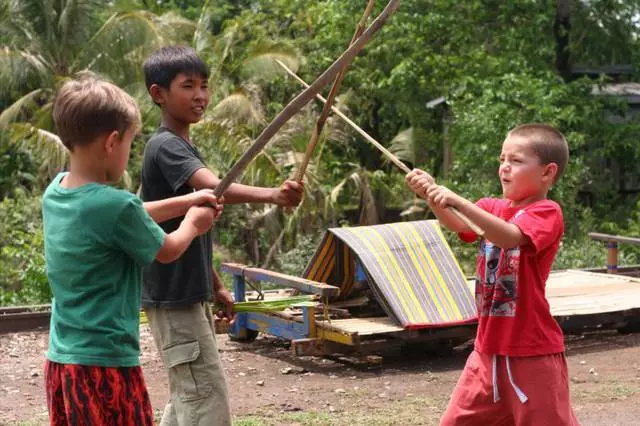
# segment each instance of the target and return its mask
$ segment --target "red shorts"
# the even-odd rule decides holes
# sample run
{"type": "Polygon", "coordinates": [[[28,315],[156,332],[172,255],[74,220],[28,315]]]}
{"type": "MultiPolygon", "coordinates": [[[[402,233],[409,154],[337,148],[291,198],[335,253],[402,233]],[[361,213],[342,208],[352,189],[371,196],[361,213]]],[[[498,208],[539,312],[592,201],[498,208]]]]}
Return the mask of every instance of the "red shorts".
{"type": "Polygon", "coordinates": [[[103,367],[68,364],[60,364],[47,360],[45,366],[45,384],[50,422],[52,426],[75,425],[81,426],[126,425],[153,426],[153,414],[141,367],[103,367]]]}
{"type": "Polygon", "coordinates": [[[563,353],[528,357],[513,357],[495,356],[487,355],[474,351],[469,357],[446,410],[440,422],[441,426],[458,426],[493,425],[498,426],[515,425],[519,426],[532,425],[574,426],[579,424],[571,407],[569,391],[567,363],[563,353]]]}

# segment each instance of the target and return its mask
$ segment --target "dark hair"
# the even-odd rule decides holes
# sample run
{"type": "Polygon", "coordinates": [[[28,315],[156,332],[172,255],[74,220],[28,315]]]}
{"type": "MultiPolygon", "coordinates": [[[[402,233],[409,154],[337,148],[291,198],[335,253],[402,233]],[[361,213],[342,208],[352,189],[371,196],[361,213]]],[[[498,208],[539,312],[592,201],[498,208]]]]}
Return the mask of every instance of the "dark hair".
{"type": "Polygon", "coordinates": [[[147,91],[154,84],[167,89],[178,74],[183,73],[191,75],[198,75],[205,79],[209,78],[209,71],[207,66],[191,47],[185,46],[167,46],[157,50],[145,61],[143,66],[147,91]]]}
{"type": "Polygon", "coordinates": [[[61,87],[57,94],[53,109],[53,117],[57,134],[68,149],[73,152],[74,146],[92,143],[98,136],[115,131],[120,132],[120,137],[129,129],[139,130],[141,121],[139,110],[133,98],[120,88],[109,82],[90,77],[70,80],[61,87]]]}
{"type": "Polygon", "coordinates": [[[525,138],[529,141],[534,152],[544,166],[554,162],[559,168],[554,180],[554,184],[558,180],[563,173],[568,163],[569,155],[569,151],[568,144],[563,134],[558,130],[546,124],[532,123],[518,126],[510,131],[507,136],[517,136],[525,138]]]}

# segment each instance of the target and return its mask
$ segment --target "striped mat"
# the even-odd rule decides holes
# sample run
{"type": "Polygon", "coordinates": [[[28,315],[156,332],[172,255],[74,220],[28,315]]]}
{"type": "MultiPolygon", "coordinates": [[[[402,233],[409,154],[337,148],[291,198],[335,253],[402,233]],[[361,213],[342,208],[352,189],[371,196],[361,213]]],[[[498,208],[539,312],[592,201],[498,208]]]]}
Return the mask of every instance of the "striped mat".
{"type": "Polygon", "coordinates": [[[437,221],[429,220],[370,226],[329,229],[305,271],[304,278],[327,283],[341,288],[338,300],[348,299],[356,294],[355,276],[357,262],[361,265],[366,275],[368,284],[380,304],[390,317],[407,329],[447,326],[474,322],[476,317],[475,303],[460,267],[444,237],[437,221]]]}

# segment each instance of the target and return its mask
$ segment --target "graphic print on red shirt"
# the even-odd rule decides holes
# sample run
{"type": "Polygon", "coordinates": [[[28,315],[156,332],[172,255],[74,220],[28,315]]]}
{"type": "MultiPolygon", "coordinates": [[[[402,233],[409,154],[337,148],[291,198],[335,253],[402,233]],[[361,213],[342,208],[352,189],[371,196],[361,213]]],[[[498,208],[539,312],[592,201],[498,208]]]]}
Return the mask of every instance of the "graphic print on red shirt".
{"type": "MultiPolygon", "coordinates": [[[[485,274],[484,287],[476,292],[477,303],[482,316],[499,316],[512,317],[516,315],[516,300],[518,281],[517,273],[518,269],[520,253],[520,248],[518,247],[506,250],[504,254],[504,261],[501,262],[502,249],[483,239],[480,248],[485,258],[485,274]],[[501,268],[500,274],[498,276],[498,268],[501,268]]],[[[476,285],[482,282],[476,278],[476,285]]]]}
{"type": "Polygon", "coordinates": [[[554,201],[542,200],[521,208],[511,208],[508,200],[484,198],[476,203],[479,207],[517,226],[530,242],[524,246],[503,249],[484,239],[480,242],[476,271],[476,302],[478,310],[478,328],[475,346],[481,353],[515,356],[529,356],[555,353],[564,351],[564,343],[561,329],[551,314],[545,295],[545,287],[564,229],[561,209],[554,201]]]}

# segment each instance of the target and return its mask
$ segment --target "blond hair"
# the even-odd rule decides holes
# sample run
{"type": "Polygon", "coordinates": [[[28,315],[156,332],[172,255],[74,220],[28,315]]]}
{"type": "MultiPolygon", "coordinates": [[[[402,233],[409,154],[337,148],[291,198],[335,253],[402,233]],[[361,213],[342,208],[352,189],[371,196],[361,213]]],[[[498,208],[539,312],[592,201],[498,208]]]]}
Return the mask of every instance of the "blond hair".
{"type": "Polygon", "coordinates": [[[554,163],[558,165],[558,170],[554,180],[554,184],[560,178],[567,166],[569,157],[569,151],[568,144],[563,134],[558,130],[553,127],[546,124],[534,123],[517,126],[508,133],[507,137],[516,136],[524,138],[528,140],[535,154],[543,165],[554,163]]]}
{"type": "Polygon", "coordinates": [[[101,135],[117,131],[122,135],[128,130],[133,128],[135,132],[139,131],[141,123],[140,113],[138,107],[132,97],[114,84],[92,77],[86,77],[79,79],[71,80],[64,84],[57,94],[53,110],[53,117],[57,133],[66,147],[72,152],[74,146],[87,144],[92,142],[101,135]]]}

